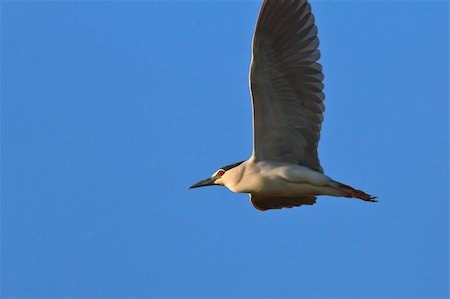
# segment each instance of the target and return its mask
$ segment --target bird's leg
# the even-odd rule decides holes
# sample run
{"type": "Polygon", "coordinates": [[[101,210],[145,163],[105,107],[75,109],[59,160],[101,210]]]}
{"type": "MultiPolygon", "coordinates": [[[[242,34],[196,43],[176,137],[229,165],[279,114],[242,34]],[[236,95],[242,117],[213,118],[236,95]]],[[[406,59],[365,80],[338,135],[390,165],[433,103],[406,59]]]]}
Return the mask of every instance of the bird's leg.
{"type": "Polygon", "coordinates": [[[376,197],[370,195],[360,190],[355,189],[350,186],[337,182],[336,182],[340,190],[347,194],[345,197],[356,198],[360,199],[364,201],[373,202],[377,202],[376,197]]]}

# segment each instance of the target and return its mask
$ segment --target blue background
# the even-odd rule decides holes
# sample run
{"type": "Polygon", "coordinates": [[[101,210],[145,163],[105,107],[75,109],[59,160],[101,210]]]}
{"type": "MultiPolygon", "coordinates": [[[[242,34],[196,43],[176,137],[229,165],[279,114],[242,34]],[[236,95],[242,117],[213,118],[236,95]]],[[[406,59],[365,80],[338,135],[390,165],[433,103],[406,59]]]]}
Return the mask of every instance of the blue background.
{"type": "Polygon", "coordinates": [[[322,197],[315,206],[261,213],[250,205],[247,194],[233,194],[224,188],[186,189],[189,185],[210,175],[220,167],[250,157],[252,146],[251,108],[248,87],[248,72],[254,26],[261,2],[257,1],[105,1],[67,2],[45,1],[5,1],[1,3],[2,190],[1,209],[1,280],[3,297],[70,297],[74,298],[113,297],[273,297],[325,297],[332,298],[367,297],[448,297],[449,259],[448,86],[449,81],[448,2],[412,2],[312,1],[319,31],[325,79],[326,111],[319,152],[325,171],[329,176],[380,197],[380,203],[372,204],[352,199],[322,197]]]}

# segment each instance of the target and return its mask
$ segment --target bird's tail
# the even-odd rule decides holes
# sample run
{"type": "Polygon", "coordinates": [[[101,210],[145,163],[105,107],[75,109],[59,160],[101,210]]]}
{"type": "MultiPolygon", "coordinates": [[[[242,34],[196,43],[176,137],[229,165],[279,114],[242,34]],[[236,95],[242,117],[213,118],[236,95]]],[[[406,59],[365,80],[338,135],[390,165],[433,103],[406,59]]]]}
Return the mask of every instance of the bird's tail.
{"type": "Polygon", "coordinates": [[[356,198],[366,201],[371,202],[377,202],[377,197],[367,194],[364,192],[360,190],[355,189],[352,187],[339,182],[334,181],[336,184],[340,191],[341,191],[346,194],[345,197],[356,198]]]}

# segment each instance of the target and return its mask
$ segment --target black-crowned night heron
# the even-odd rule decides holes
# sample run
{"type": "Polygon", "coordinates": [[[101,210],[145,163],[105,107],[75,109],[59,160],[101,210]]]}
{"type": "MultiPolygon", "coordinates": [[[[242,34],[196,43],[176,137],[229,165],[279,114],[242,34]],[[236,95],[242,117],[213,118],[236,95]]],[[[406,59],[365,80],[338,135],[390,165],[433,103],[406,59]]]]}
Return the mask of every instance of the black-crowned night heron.
{"type": "Polygon", "coordinates": [[[253,101],[254,148],[251,157],[247,160],[223,167],[214,173],[211,177],[194,184],[190,188],[214,185],[226,186],[232,191],[250,194],[251,202],[256,209],[264,210],[315,204],[317,195],[326,195],[356,198],[370,202],[376,201],[374,197],[332,179],[324,174],[318,158],[317,149],[323,117],[324,103],[322,66],[317,62],[319,56],[317,30],[309,3],[305,0],[265,0],[262,5],[253,39],[253,54],[250,72],[250,85],[253,101]]]}

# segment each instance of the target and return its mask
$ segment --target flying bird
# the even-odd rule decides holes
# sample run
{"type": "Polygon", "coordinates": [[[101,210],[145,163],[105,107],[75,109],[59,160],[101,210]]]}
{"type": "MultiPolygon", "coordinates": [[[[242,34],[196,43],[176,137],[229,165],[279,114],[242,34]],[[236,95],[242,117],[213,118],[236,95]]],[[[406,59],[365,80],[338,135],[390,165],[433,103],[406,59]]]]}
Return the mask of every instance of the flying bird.
{"type": "Polygon", "coordinates": [[[233,192],[248,193],[252,204],[257,209],[263,211],[270,209],[289,208],[297,206],[315,204],[317,195],[355,198],[374,203],[376,198],[352,187],[336,181],[325,175],[320,163],[317,150],[323,118],[324,103],[322,66],[317,62],[320,56],[317,31],[310,5],[306,0],[264,0],[258,18],[252,44],[252,58],[250,70],[250,85],[253,107],[253,152],[250,159],[219,168],[212,176],[189,187],[194,188],[214,185],[225,186],[233,192]]]}

